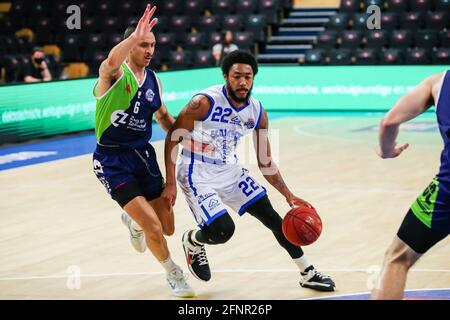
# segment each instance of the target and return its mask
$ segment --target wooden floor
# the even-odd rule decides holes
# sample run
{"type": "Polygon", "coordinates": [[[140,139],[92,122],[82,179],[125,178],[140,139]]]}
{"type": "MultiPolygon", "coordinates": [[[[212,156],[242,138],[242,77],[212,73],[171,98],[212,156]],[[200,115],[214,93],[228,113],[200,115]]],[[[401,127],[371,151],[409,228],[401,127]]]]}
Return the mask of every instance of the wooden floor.
{"type": "MultiPolygon", "coordinates": [[[[128,241],[128,231],[120,222],[120,208],[111,200],[93,174],[91,168],[91,155],[0,172],[0,218],[2,222],[0,237],[0,299],[171,299],[161,267],[149,253],[136,254],[128,241]]],[[[378,117],[337,117],[292,117],[271,121],[271,127],[281,143],[272,142],[279,151],[279,164],[286,181],[295,193],[313,203],[321,215],[324,223],[323,235],[315,244],[304,248],[307,255],[317,268],[333,277],[339,290],[333,294],[366,292],[374,277],[368,270],[374,270],[381,264],[383,256],[410,204],[426,186],[438,169],[441,142],[437,132],[403,132],[400,139],[412,145],[400,158],[393,160],[381,160],[375,155],[376,131],[369,128],[378,122],[378,117]]],[[[214,277],[206,284],[190,276],[189,281],[196,290],[199,299],[303,299],[327,295],[299,287],[296,267],[268,230],[250,216],[239,217],[235,214],[236,231],[234,237],[224,245],[206,247],[214,277]]],[[[407,288],[450,288],[450,244],[447,238],[428,252],[409,275],[407,288]]],[[[168,239],[174,259],[187,270],[180,242],[183,231],[195,225],[181,192],[175,206],[176,220],[176,234],[168,239]]],[[[252,145],[247,140],[241,148],[241,157],[257,180],[267,185],[255,166],[252,145]]],[[[281,195],[268,186],[270,197],[275,207],[283,217],[289,209],[281,195]]],[[[162,143],[154,143],[157,153],[162,160],[163,148],[162,143]]],[[[434,120],[428,116],[425,122],[434,120]]]]}

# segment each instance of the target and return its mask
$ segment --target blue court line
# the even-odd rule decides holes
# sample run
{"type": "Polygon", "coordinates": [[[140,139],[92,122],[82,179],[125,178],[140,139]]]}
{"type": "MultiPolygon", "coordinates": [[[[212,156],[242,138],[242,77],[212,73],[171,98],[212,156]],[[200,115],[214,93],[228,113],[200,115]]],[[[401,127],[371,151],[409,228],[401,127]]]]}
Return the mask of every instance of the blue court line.
{"type": "MultiPolygon", "coordinates": [[[[426,300],[431,299],[435,300],[438,299],[450,300],[450,289],[425,289],[423,290],[409,290],[405,291],[404,299],[422,299],[426,300]]],[[[328,297],[314,298],[310,300],[370,300],[370,293],[358,293],[356,294],[340,295],[328,297]]]]}
{"type": "MultiPolygon", "coordinates": [[[[75,136],[53,139],[49,141],[45,141],[8,147],[0,148],[0,171],[52,161],[62,159],[79,156],[92,153],[95,149],[97,141],[94,133],[89,133],[75,136]]],[[[157,123],[152,125],[153,135],[151,141],[156,141],[165,140],[166,134],[157,123]]]]}

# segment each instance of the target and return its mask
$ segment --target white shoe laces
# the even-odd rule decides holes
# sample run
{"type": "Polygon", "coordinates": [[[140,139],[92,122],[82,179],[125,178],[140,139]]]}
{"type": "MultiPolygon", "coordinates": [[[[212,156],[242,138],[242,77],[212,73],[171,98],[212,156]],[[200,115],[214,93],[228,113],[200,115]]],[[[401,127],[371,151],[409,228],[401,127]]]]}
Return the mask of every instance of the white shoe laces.
{"type": "Polygon", "coordinates": [[[143,232],[143,230],[137,230],[131,227],[130,226],[130,230],[133,236],[133,237],[140,238],[138,237],[142,236],[143,232]]]}
{"type": "Polygon", "coordinates": [[[204,246],[195,246],[192,250],[195,255],[196,259],[198,259],[199,263],[199,265],[207,265],[208,263],[208,262],[205,249],[204,246]]]}
{"type": "Polygon", "coordinates": [[[326,279],[330,278],[330,277],[320,272],[315,269],[313,269],[312,271],[311,269],[312,275],[311,279],[314,275],[315,275],[321,279],[326,279]]]}

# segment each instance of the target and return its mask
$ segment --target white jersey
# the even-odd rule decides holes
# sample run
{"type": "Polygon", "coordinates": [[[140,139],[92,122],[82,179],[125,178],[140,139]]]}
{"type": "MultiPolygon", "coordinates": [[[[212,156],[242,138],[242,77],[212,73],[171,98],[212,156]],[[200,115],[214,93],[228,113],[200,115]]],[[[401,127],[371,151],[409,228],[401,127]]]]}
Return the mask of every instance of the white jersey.
{"type": "MultiPolygon", "coordinates": [[[[203,148],[195,148],[194,153],[207,161],[211,160],[218,163],[229,164],[238,164],[238,158],[236,152],[239,143],[244,136],[253,132],[259,125],[262,114],[262,105],[257,99],[250,97],[247,105],[238,109],[233,104],[226,95],[226,91],[225,86],[218,85],[207,88],[197,95],[207,96],[211,103],[211,107],[207,116],[201,121],[197,121],[192,132],[188,135],[187,140],[192,140],[203,144],[203,148]]],[[[182,152],[188,153],[186,149],[182,152]]]]}
{"type": "Polygon", "coordinates": [[[236,150],[241,138],[258,128],[262,113],[262,104],[257,100],[251,97],[247,106],[237,109],[226,97],[225,87],[220,85],[208,88],[199,94],[208,97],[211,102],[211,107],[207,116],[201,121],[196,122],[193,130],[188,136],[186,140],[193,140],[198,143],[189,150],[183,149],[178,164],[177,180],[197,223],[200,228],[208,226],[216,219],[227,212],[226,205],[241,215],[247,211],[248,207],[266,195],[266,190],[252,178],[247,170],[239,165],[236,150]]]}

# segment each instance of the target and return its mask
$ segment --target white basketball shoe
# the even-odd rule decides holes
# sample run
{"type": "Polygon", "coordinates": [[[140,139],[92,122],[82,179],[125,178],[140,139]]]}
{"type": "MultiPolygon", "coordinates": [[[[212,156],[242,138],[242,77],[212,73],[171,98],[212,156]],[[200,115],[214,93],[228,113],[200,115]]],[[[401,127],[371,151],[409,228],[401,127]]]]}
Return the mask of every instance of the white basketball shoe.
{"type": "Polygon", "coordinates": [[[137,252],[141,253],[145,252],[146,248],[147,248],[145,239],[145,235],[143,230],[136,230],[132,225],[133,220],[129,216],[129,215],[124,212],[121,217],[122,223],[129,229],[130,235],[130,240],[132,245],[137,252]]]}
{"type": "Polygon", "coordinates": [[[184,298],[190,298],[195,297],[195,293],[193,289],[189,285],[186,280],[188,275],[185,275],[180,267],[178,267],[167,274],[167,282],[171,290],[173,296],[184,298]]]}

